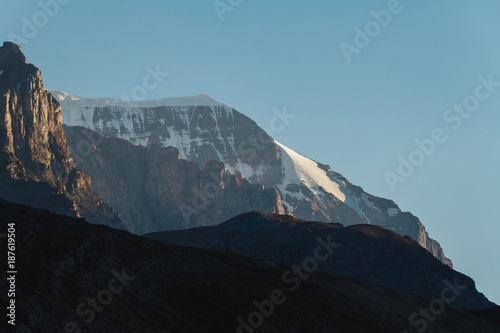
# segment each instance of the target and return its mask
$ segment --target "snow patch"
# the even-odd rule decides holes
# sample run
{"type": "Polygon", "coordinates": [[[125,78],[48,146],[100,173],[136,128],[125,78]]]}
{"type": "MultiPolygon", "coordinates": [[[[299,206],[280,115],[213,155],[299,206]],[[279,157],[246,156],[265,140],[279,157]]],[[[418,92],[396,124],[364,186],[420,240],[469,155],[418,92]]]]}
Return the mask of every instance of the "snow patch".
{"type": "Polygon", "coordinates": [[[387,211],[388,215],[391,217],[395,217],[399,213],[398,209],[394,208],[389,208],[387,211]]]}
{"type": "Polygon", "coordinates": [[[280,143],[276,141],[274,142],[281,148],[282,152],[281,158],[285,176],[283,183],[285,185],[293,183],[297,184],[302,182],[312,190],[317,196],[319,192],[320,185],[326,192],[330,193],[343,202],[345,202],[346,198],[345,194],[341,191],[339,184],[331,180],[326,171],[320,168],[319,167],[317,162],[303,156],[280,143]]]}
{"type": "MultiPolygon", "coordinates": [[[[197,106],[207,106],[211,109],[210,116],[214,119],[217,138],[220,143],[225,143],[218,120],[222,118],[234,119],[234,109],[229,106],[218,101],[205,94],[188,97],[179,97],[150,101],[125,101],[108,98],[99,98],[89,99],[54,90],[50,90],[54,97],[61,102],[63,113],[63,124],[73,126],[81,126],[102,132],[113,132],[116,137],[127,140],[137,145],[148,145],[150,133],[144,130],[158,120],[160,125],[168,135],[162,135],[161,144],[166,147],[173,146],[178,148],[183,158],[189,158],[193,148],[206,144],[214,144],[200,138],[191,138],[191,129],[192,117],[197,106]],[[158,113],[167,111],[168,117],[172,119],[173,123],[164,118],[158,119],[158,113]]],[[[236,151],[234,144],[234,137],[227,138],[231,150],[236,151]]],[[[223,156],[227,155],[227,151],[216,151],[219,159],[224,160],[223,156]]],[[[226,150],[229,148],[223,145],[226,150]]]]}
{"type": "Polygon", "coordinates": [[[55,90],[48,90],[59,102],[69,100],[75,101],[85,99],[82,97],[78,96],[69,94],[61,91],[55,90]]]}
{"type": "Polygon", "coordinates": [[[319,189],[320,186],[327,192],[332,194],[338,199],[353,209],[367,223],[371,222],[362,209],[362,203],[372,208],[376,207],[369,201],[367,196],[360,198],[351,192],[344,181],[328,174],[327,172],[318,166],[318,163],[296,152],[280,143],[275,141],[282,151],[281,157],[285,178],[279,188],[284,195],[288,195],[299,200],[303,200],[306,198],[304,194],[290,192],[285,190],[287,184],[298,184],[302,183],[311,189],[315,195],[320,197],[324,195],[319,189]]]}
{"type": "Polygon", "coordinates": [[[206,94],[201,94],[193,96],[181,97],[174,97],[154,100],[134,101],[135,100],[129,101],[104,97],[98,98],[84,98],[56,90],[47,90],[50,92],[61,102],[65,102],[65,106],[69,107],[75,105],[82,107],[101,107],[113,105],[114,106],[121,106],[135,108],[155,107],[166,106],[219,106],[232,109],[232,107],[217,100],[206,94]]]}

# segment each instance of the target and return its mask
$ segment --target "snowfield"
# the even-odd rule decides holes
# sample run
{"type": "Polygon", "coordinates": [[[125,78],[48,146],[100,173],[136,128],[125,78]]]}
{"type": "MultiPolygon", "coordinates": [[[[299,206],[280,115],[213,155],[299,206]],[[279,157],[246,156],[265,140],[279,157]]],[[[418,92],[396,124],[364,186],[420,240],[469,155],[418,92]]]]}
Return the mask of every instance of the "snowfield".
{"type": "Polygon", "coordinates": [[[281,154],[283,169],[284,167],[286,177],[283,182],[285,186],[289,184],[302,182],[312,190],[317,196],[320,192],[319,189],[320,185],[326,192],[330,193],[343,202],[346,200],[345,194],[341,190],[339,184],[332,181],[328,176],[325,170],[319,168],[317,162],[305,157],[280,143],[276,141],[275,142],[282,150],[282,156],[281,154]]]}

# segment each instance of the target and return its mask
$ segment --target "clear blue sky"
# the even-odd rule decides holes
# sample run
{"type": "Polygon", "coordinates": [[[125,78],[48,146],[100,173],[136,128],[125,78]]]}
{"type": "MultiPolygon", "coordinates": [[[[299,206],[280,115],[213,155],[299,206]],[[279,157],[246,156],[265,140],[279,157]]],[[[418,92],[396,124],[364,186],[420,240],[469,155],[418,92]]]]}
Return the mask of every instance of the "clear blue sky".
{"type": "Polygon", "coordinates": [[[307,156],[327,164],[370,193],[392,199],[403,209],[420,217],[432,237],[439,241],[457,269],[474,278],[479,289],[495,302],[500,303],[500,264],[500,222],[498,216],[500,147],[500,87],[455,131],[442,118],[447,109],[475,92],[479,75],[500,81],[500,3],[496,0],[467,1],[457,0],[403,0],[387,26],[373,32],[370,44],[353,54],[349,64],[340,47],[341,42],[354,44],[355,25],[363,29],[373,18],[369,12],[387,9],[389,1],[304,1],[222,0],[236,5],[224,13],[222,22],[213,5],[213,0],[186,1],[72,0],[45,22],[38,1],[2,1],[0,10],[0,30],[5,41],[11,32],[23,37],[23,17],[33,23],[33,15],[41,27],[21,44],[29,60],[42,70],[46,87],[88,97],[120,97],[142,82],[148,66],[159,67],[171,74],[159,87],[148,93],[148,99],[206,93],[248,115],[264,127],[268,127],[275,109],[286,109],[297,116],[281,133],[275,133],[276,139],[307,156]],[[434,128],[442,128],[448,137],[404,183],[398,183],[392,192],[384,176],[385,171],[397,172],[399,155],[407,157],[417,148],[414,141],[430,137],[434,128]]]}

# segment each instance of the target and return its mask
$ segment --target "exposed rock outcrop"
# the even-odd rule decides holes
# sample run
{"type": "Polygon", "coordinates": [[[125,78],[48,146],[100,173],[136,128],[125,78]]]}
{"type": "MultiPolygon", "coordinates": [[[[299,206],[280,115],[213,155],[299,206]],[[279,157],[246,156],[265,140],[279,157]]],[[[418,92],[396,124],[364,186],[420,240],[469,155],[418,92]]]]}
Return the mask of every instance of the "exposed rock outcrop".
{"type": "Polygon", "coordinates": [[[201,168],[197,163],[182,159],[177,148],[171,147],[165,148],[155,145],[147,147],[134,145],[128,141],[112,137],[108,138],[97,132],[81,127],[65,127],[68,143],[78,166],[92,177],[92,188],[102,198],[116,209],[117,213],[129,231],[137,234],[158,231],[189,228],[204,225],[214,225],[225,221],[232,217],[246,212],[255,211],[283,214],[289,213],[282,201],[279,193],[276,189],[265,189],[263,185],[252,185],[238,172],[231,174],[224,163],[219,161],[210,161],[201,168]]]}
{"type": "Polygon", "coordinates": [[[124,228],[111,208],[103,203],[96,194],[90,190],[90,177],[75,168],[70,154],[62,124],[62,115],[59,103],[51,94],[44,89],[41,72],[33,65],[28,63],[19,46],[6,41],[0,49],[0,113],[0,196],[5,199],[39,208],[46,208],[56,212],[76,216],[83,216],[93,223],[102,223],[119,228],[124,228]]]}

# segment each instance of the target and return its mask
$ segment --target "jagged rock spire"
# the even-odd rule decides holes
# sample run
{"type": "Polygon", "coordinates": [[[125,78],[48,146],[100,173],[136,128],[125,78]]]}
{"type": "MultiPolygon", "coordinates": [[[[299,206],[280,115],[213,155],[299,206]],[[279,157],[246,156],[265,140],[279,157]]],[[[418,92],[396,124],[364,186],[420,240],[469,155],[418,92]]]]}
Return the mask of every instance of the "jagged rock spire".
{"type": "Polygon", "coordinates": [[[60,104],[44,87],[41,73],[37,67],[28,63],[19,46],[6,41],[0,49],[0,132],[0,198],[38,208],[46,208],[58,213],[85,217],[90,221],[122,228],[121,221],[113,214],[113,210],[102,202],[96,194],[92,192],[90,176],[75,168],[62,125],[62,116],[60,104]]]}

